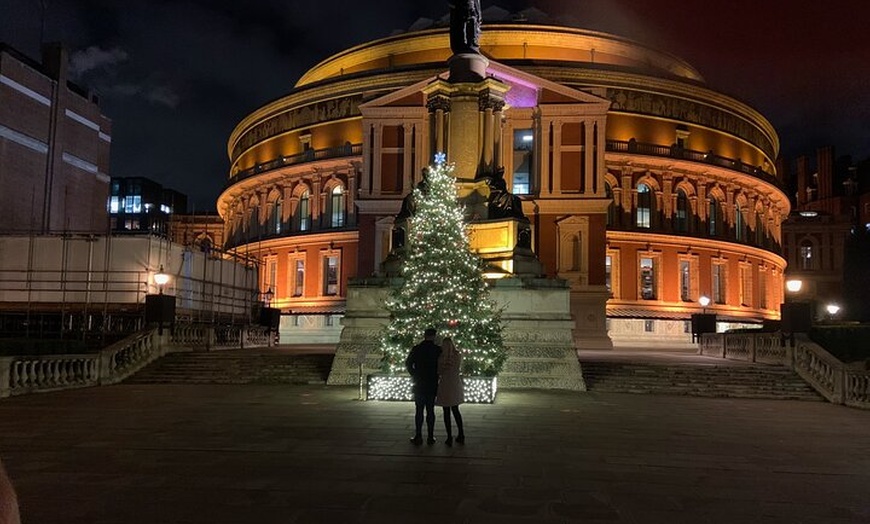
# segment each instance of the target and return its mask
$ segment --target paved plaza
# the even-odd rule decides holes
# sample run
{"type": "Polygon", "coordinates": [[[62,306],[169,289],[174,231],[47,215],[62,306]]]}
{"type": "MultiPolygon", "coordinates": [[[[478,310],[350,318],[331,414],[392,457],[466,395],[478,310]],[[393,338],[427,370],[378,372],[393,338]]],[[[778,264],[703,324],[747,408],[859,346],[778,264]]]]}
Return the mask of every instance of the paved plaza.
{"type": "Polygon", "coordinates": [[[120,385],[0,400],[0,453],[19,491],[24,524],[103,523],[438,523],[826,523],[870,523],[870,412],[815,402],[719,399],[617,394],[553,392],[501,392],[495,406],[463,405],[468,443],[446,448],[439,416],[437,445],[416,447],[407,442],[412,432],[411,404],[357,401],[356,388],[315,386],[164,386],[120,385]]]}

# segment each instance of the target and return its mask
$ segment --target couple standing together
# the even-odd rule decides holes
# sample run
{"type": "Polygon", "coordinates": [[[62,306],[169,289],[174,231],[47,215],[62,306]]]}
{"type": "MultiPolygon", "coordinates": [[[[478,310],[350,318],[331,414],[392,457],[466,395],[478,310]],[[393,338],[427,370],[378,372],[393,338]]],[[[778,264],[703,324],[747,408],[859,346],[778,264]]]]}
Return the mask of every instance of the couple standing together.
{"type": "Polygon", "coordinates": [[[444,338],[440,347],[435,342],[437,332],[433,327],[424,331],[424,341],[413,347],[406,359],[405,366],[412,378],[415,407],[415,434],[411,441],[415,445],[422,445],[422,425],[425,408],[428,433],[427,443],[431,445],[435,442],[434,434],[435,418],[434,408],[436,404],[443,407],[443,416],[447,437],[445,444],[451,447],[454,440],[452,434],[451,413],[456,422],[458,433],[455,441],[460,444],[464,443],[464,434],[462,418],[458,407],[464,400],[462,383],[460,375],[462,356],[457,350],[450,337],[444,338]]]}

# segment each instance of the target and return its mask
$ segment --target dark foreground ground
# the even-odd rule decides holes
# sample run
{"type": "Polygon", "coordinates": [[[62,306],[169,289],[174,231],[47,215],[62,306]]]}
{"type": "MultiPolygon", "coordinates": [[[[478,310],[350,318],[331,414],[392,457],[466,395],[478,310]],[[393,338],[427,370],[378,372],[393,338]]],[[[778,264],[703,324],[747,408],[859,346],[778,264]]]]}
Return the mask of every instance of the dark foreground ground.
{"type": "Polygon", "coordinates": [[[468,443],[446,448],[439,413],[438,444],[416,448],[407,442],[412,432],[411,405],[356,401],[356,389],[315,386],[153,386],[123,385],[0,400],[0,454],[18,487],[24,524],[77,523],[399,523],[712,523],[870,523],[870,413],[822,403],[558,392],[501,392],[495,406],[463,406],[468,443]]]}

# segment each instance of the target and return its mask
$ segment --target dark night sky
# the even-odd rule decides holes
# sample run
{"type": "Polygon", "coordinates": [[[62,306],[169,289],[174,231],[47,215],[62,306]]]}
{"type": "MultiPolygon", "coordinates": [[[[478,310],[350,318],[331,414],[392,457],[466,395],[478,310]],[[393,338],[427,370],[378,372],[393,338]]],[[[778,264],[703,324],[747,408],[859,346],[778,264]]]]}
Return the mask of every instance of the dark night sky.
{"type": "MultiPolygon", "coordinates": [[[[305,70],[336,51],[407,28],[420,17],[439,18],[447,13],[447,1],[327,0],[165,1],[161,0],[47,0],[45,40],[65,42],[72,52],[72,67],[80,84],[96,89],[101,94],[103,111],[113,120],[112,176],[147,176],[189,195],[197,210],[211,209],[227,174],[226,139],[239,120],[257,107],[288,92],[305,70]]],[[[870,4],[856,1],[800,2],[777,0],[732,0],[728,2],[688,2],[684,0],[505,0],[482,3],[484,8],[493,4],[515,12],[531,6],[558,17],[570,17],[580,26],[617,33],[673,53],[692,63],[705,77],[709,86],[750,104],[767,117],[779,131],[786,159],[802,153],[814,154],[816,146],[834,144],[838,154],[870,157],[870,37],[867,32],[870,4]]],[[[0,0],[0,40],[36,58],[40,31],[40,0],[0,0]]]]}

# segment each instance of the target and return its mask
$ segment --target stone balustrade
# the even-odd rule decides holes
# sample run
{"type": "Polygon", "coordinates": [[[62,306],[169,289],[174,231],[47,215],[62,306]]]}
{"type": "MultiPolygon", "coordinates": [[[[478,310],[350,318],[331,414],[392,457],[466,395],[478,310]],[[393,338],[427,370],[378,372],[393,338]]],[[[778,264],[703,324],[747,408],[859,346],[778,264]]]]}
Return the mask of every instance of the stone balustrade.
{"type": "Polygon", "coordinates": [[[204,324],[175,324],[171,333],[167,330],[163,336],[159,335],[157,329],[150,329],[130,336],[94,354],[82,354],[39,356],[0,357],[0,398],[31,393],[119,383],[156,359],[171,351],[181,351],[204,347],[208,349],[229,349],[270,347],[273,339],[265,327],[257,326],[223,326],[215,327],[204,324]]]}
{"type": "Polygon", "coordinates": [[[851,368],[803,335],[796,335],[794,342],[783,338],[779,333],[762,333],[756,334],[738,333],[732,334],[703,334],[701,340],[699,353],[706,356],[771,364],[783,365],[793,370],[830,402],[855,407],[870,409],[870,370],[851,368]]]}

